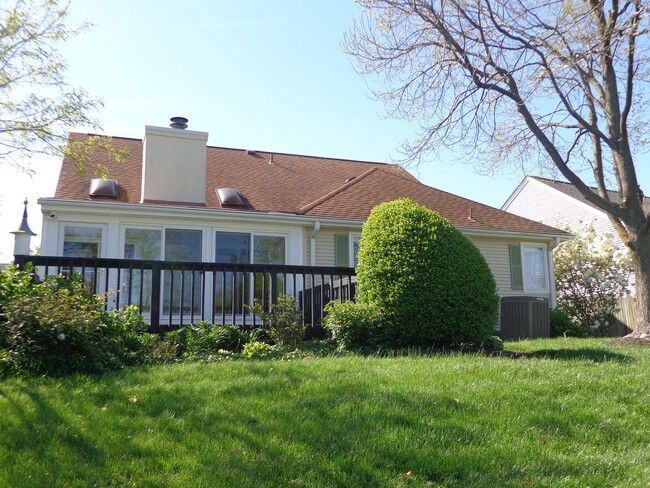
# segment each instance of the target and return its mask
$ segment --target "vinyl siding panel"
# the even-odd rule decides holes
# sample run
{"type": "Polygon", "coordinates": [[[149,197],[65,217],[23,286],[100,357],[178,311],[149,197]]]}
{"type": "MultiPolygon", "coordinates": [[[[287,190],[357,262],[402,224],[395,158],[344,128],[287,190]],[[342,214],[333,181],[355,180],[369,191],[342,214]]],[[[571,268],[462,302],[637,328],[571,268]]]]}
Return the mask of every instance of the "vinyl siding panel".
{"type": "Polygon", "coordinates": [[[585,222],[594,219],[594,226],[598,232],[610,232],[620,244],[620,239],[604,213],[589,206],[573,198],[538,181],[527,180],[522,189],[504,210],[523,217],[557,227],[567,224],[575,228],[581,221],[585,222]]]}

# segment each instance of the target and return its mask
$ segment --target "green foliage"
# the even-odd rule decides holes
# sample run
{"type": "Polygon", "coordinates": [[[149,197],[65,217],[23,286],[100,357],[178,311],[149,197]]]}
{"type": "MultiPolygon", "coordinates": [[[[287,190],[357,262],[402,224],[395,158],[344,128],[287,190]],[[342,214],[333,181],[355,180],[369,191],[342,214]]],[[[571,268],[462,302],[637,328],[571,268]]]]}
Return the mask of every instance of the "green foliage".
{"type": "Polygon", "coordinates": [[[261,319],[266,331],[275,344],[283,346],[287,345],[298,349],[305,336],[306,326],[302,319],[302,314],[298,306],[294,297],[281,294],[278,297],[277,302],[271,305],[268,312],[261,302],[256,299],[253,306],[248,308],[255,315],[261,319]]]}
{"type": "Polygon", "coordinates": [[[13,360],[10,353],[7,350],[0,348],[0,379],[6,377],[10,376],[13,372],[14,369],[13,360]]]}
{"type": "Polygon", "coordinates": [[[571,318],[569,314],[563,309],[559,307],[550,310],[550,337],[587,337],[589,334],[589,329],[571,318]]]}
{"type": "Polygon", "coordinates": [[[250,359],[261,359],[267,357],[271,351],[271,346],[264,342],[257,341],[253,341],[244,345],[243,352],[244,356],[250,359]]]}
{"type": "Polygon", "coordinates": [[[70,278],[49,277],[42,283],[32,283],[30,274],[11,268],[1,274],[2,291],[0,325],[0,348],[5,349],[10,358],[8,367],[13,373],[29,375],[34,374],[59,375],[73,373],[97,373],[131,364],[137,364],[145,361],[149,339],[144,333],[146,325],[134,306],[119,312],[104,312],[104,299],[97,295],[89,295],[80,276],[74,273],[70,278]]]}
{"type": "Polygon", "coordinates": [[[0,131],[3,135],[3,148],[0,152],[0,159],[19,166],[18,158],[23,155],[37,153],[60,154],[70,129],[76,127],[98,127],[98,121],[87,114],[102,106],[102,101],[89,97],[85,90],[71,87],[65,77],[67,66],[60,53],[60,46],[70,38],[85,30],[86,24],[77,27],[69,25],[67,4],[60,5],[58,0],[37,0],[29,1],[16,0],[0,4],[0,49],[2,60],[0,64],[0,131]]]}
{"type": "Polygon", "coordinates": [[[616,310],[618,299],[628,294],[629,277],[632,271],[629,253],[624,249],[617,248],[610,233],[598,233],[591,222],[586,222],[573,229],[567,226],[565,230],[575,234],[575,238],[560,244],[554,251],[555,273],[558,304],[573,321],[581,325],[581,329],[595,335],[606,333],[614,321],[613,315],[616,310]]]}
{"type": "Polygon", "coordinates": [[[504,343],[502,339],[497,336],[491,336],[486,339],[480,344],[480,350],[489,353],[496,352],[500,352],[504,350],[504,343]]]}
{"type": "Polygon", "coordinates": [[[246,332],[233,325],[219,326],[203,321],[194,326],[185,326],[173,331],[167,332],[162,341],[164,345],[158,346],[160,352],[164,351],[166,359],[205,359],[218,354],[220,351],[241,352],[245,344],[259,337],[260,332],[256,331],[246,332]]]}
{"type": "Polygon", "coordinates": [[[484,258],[474,244],[440,216],[407,198],[381,204],[374,208],[363,229],[358,258],[358,301],[381,311],[388,329],[383,336],[388,342],[386,347],[454,347],[462,344],[479,343],[493,334],[498,314],[498,300],[495,281],[484,258]]]}
{"type": "Polygon", "coordinates": [[[344,302],[334,301],[327,304],[325,308],[326,315],[324,319],[324,327],[330,331],[333,338],[342,349],[354,350],[365,348],[376,348],[388,342],[385,336],[387,329],[379,309],[371,305],[349,301],[344,302]]]}
{"type": "Polygon", "coordinates": [[[25,296],[32,295],[36,289],[32,286],[34,269],[30,262],[28,263],[26,269],[22,271],[18,269],[14,264],[10,265],[0,272],[0,314],[2,313],[6,304],[15,298],[21,296],[25,296]]]}

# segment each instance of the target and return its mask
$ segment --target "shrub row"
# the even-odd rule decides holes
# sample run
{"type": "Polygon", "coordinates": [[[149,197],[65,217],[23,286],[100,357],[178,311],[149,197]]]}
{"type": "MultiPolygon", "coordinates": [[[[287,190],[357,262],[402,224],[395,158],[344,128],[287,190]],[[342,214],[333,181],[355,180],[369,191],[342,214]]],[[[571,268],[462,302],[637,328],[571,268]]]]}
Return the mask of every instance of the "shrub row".
{"type": "Polygon", "coordinates": [[[245,331],[235,326],[217,326],[204,322],[169,332],[162,336],[148,333],[148,327],[136,307],[131,306],[119,311],[105,311],[105,297],[88,293],[80,275],[74,273],[70,277],[50,276],[43,282],[34,282],[32,269],[21,271],[11,266],[0,273],[0,376],[13,375],[64,375],[74,373],[101,373],[130,365],[191,360],[206,360],[227,358],[237,354],[250,358],[266,357],[272,352],[271,346],[292,349],[300,345],[305,333],[295,301],[292,297],[278,296],[278,303],[266,308],[257,302],[251,309],[263,322],[264,328],[245,331]]]}
{"type": "Polygon", "coordinates": [[[48,277],[43,283],[33,283],[31,270],[19,271],[13,266],[0,273],[0,373],[40,375],[58,375],[76,372],[87,373],[97,373],[143,362],[155,336],[146,333],[147,325],[134,306],[120,311],[104,311],[104,297],[88,293],[79,275],[48,277]]]}

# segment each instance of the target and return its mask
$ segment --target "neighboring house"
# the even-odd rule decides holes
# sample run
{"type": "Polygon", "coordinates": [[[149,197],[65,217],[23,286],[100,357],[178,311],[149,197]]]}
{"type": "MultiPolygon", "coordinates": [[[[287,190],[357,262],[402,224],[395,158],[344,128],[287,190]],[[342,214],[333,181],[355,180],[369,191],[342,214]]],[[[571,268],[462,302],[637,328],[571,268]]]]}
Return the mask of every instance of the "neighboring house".
{"type": "MultiPolygon", "coordinates": [[[[587,223],[591,222],[598,233],[610,233],[617,246],[623,249],[624,245],[605,212],[586,200],[572,184],[540,177],[526,176],[500,209],[538,222],[557,227],[567,225],[575,229],[581,222],[587,223]]],[[[618,192],[608,191],[611,201],[619,201],[618,192]]],[[[650,209],[650,199],[644,198],[644,207],[650,209]]],[[[631,291],[634,290],[634,277],[631,276],[631,291]]]]}
{"type": "MultiPolygon", "coordinates": [[[[375,205],[402,197],[408,197],[437,212],[473,241],[484,255],[495,277],[500,296],[533,296],[555,301],[553,273],[552,248],[570,235],[554,228],[424,185],[398,165],[207,146],[208,133],[185,130],[181,121],[168,128],[146,126],[143,140],[114,137],[112,143],[131,152],[133,158],[125,165],[114,162],[104,150],[96,150],[87,164],[101,163],[108,168],[109,181],[76,174],[74,161],[64,159],[55,196],[38,200],[44,214],[40,254],[46,256],[76,256],[212,262],[285,264],[309,266],[354,266],[363,223],[375,205]]],[[[70,134],[70,141],[85,140],[90,135],[70,134]]]]}

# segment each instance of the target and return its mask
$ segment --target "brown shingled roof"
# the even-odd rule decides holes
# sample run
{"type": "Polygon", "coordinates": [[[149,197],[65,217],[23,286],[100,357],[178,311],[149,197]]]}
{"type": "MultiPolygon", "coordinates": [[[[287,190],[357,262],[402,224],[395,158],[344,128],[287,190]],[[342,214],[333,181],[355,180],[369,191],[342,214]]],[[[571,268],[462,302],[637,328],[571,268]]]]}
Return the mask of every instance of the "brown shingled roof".
{"type": "Polygon", "coordinates": [[[389,174],[377,168],[372,168],[359,177],[326,196],[303,208],[304,214],[323,217],[341,217],[343,213],[354,218],[365,220],[373,207],[383,202],[405,197],[410,198],[420,204],[437,212],[457,227],[467,228],[520,231],[557,234],[557,230],[540,223],[529,220],[450,193],[433,188],[396,174],[389,174]]]}
{"type": "MultiPolygon", "coordinates": [[[[244,150],[207,146],[206,209],[227,209],[234,212],[241,210],[298,214],[314,217],[365,220],[373,207],[380,203],[402,197],[408,197],[437,212],[458,227],[492,230],[506,230],[557,235],[561,232],[554,228],[424,185],[399,165],[345,160],[338,159],[244,150]],[[245,206],[236,208],[221,206],[215,190],[224,187],[236,189],[244,198],[245,206]]],[[[76,174],[74,161],[64,159],[55,195],[56,199],[95,201],[139,204],[141,199],[142,155],[142,140],[112,137],[113,146],[130,150],[132,157],[126,164],[116,163],[102,148],[94,152],[88,165],[99,163],[107,167],[109,177],[118,180],[118,197],[114,200],[98,199],[88,195],[91,172],[82,176],[76,174]]],[[[90,135],[72,133],[69,140],[82,140],[90,135]]]]}

